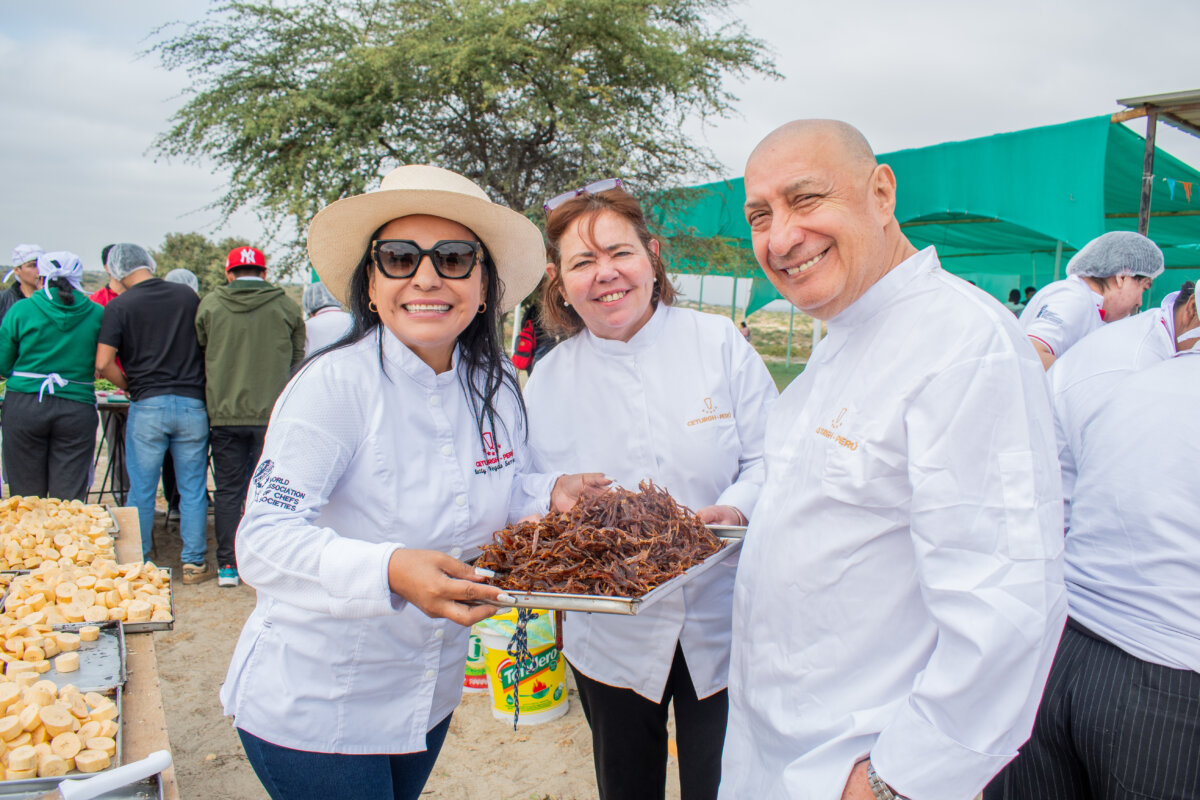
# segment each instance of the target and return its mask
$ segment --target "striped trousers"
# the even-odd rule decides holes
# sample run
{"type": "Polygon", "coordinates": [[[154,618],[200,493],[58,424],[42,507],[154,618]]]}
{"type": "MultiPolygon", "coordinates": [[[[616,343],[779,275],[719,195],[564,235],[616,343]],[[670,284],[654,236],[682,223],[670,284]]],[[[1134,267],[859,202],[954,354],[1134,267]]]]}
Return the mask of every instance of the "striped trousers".
{"type": "Polygon", "coordinates": [[[1140,660],[1103,640],[1073,620],[1068,620],[1039,709],[1032,736],[1020,753],[986,788],[983,800],[1200,800],[1200,673],[1173,669],[1140,660]]]}

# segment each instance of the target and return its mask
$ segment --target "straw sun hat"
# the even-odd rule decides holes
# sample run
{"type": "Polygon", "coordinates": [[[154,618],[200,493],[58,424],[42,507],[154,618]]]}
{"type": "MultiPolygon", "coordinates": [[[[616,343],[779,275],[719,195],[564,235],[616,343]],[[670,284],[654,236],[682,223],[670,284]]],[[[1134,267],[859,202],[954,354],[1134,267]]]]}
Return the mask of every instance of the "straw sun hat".
{"type": "Polygon", "coordinates": [[[384,224],[399,217],[420,214],[442,217],[460,223],[474,232],[490,253],[503,285],[501,312],[510,311],[533,290],[544,273],[547,261],[542,236],[535,224],[519,213],[492,202],[481,188],[467,178],[448,170],[426,165],[408,165],[394,169],[383,179],[380,189],[336,201],[320,211],[309,226],[307,245],[310,260],[322,281],[339,301],[347,303],[352,274],[369,246],[371,235],[384,224]]]}

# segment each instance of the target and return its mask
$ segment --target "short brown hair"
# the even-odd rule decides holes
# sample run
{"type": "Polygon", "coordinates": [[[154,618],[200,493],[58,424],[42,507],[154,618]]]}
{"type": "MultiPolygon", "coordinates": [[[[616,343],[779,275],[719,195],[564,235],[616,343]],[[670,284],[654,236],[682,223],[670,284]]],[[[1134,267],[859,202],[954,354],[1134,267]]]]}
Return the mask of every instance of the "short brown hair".
{"type": "Polygon", "coordinates": [[[563,203],[548,214],[545,228],[548,255],[555,267],[554,274],[542,282],[539,296],[541,303],[541,321],[544,328],[556,336],[572,336],[585,327],[582,319],[573,307],[564,306],[562,292],[560,241],[568,229],[578,219],[587,219],[581,231],[587,239],[592,237],[596,220],[603,211],[611,212],[631,223],[640,242],[647,252],[654,272],[655,282],[651,303],[670,305],[675,301],[676,291],[668,279],[663,258],[650,249],[651,236],[640,202],[621,187],[595,194],[582,194],[563,203]]]}

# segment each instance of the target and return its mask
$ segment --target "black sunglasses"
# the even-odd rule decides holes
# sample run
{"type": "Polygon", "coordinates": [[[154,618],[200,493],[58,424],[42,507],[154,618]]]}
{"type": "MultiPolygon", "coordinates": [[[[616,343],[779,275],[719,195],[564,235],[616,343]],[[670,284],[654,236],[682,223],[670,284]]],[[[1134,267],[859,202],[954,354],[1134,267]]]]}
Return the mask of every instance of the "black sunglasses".
{"type": "Polygon", "coordinates": [[[428,249],[421,248],[415,241],[404,239],[383,239],[372,242],[371,256],[374,266],[388,278],[397,279],[411,278],[415,274],[423,257],[429,256],[437,274],[444,279],[464,279],[470,276],[478,259],[481,246],[479,242],[460,240],[441,240],[428,249]]]}

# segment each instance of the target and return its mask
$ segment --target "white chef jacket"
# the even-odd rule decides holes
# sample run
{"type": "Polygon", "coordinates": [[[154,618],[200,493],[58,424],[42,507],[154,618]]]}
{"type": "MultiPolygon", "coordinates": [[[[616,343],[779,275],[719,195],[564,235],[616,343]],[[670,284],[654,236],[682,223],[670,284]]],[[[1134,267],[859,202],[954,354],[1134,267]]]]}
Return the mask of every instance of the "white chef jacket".
{"type": "Polygon", "coordinates": [[[457,350],[452,370],[439,375],[383,328],[354,345],[317,358],[289,382],[273,410],[261,458],[252,481],[236,544],[240,575],[258,591],[258,601],[241,634],[221,694],[226,715],[235,716],[235,725],[269,742],[294,749],[343,754],[402,753],[425,750],[425,734],[451,713],[460,699],[469,630],[445,619],[432,619],[390,592],[386,568],[392,552],[401,547],[441,550],[455,557],[489,540],[492,533],[523,513],[544,512],[554,477],[526,474],[526,448],[515,398],[503,390],[498,395],[497,431],[483,444],[460,378],[457,350]]]}
{"type": "Polygon", "coordinates": [[[1027,335],[1044,343],[1056,358],[1060,357],[1073,345],[1085,336],[1103,325],[1103,295],[1095,292],[1080,276],[1070,275],[1066,279],[1049,284],[1036,293],[1026,306],[1019,318],[1021,327],[1027,335]]]}
{"type": "Polygon", "coordinates": [[[1177,356],[1128,376],[1096,416],[1079,454],[1079,471],[1072,511],[1072,528],[1066,540],[1066,577],[1071,617],[1136,658],[1172,668],[1200,672],[1200,495],[1197,491],[1197,445],[1200,441],[1200,355],[1185,350],[1177,356]]]}
{"type": "Polygon", "coordinates": [[[838,800],[854,763],[870,754],[878,774],[899,793],[920,800],[966,800],[975,796],[1027,739],[1066,615],[1061,556],[1062,517],[1050,402],[1041,365],[1012,315],[988,295],[942,270],[932,247],[895,267],[834,319],[803,373],[783,392],[767,423],[766,482],[752,518],[736,579],[729,715],[720,796],[723,800],[838,800]]]}
{"type": "Polygon", "coordinates": [[[306,356],[311,354],[340,340],[344,335],[348,333],[352,325],[352,315],[338,308],[330,307],[318,311],[305,322],[306,334],[306,356]]]}
{"type": "Polygon", "coordinates": [[[1048,373],[1055,416],[1056,436],[1063,483],[1065,516],[1068,530],[1070,526],[1070,503],[1076,476],[1075,457],[1092,419],[1103,408],[1112,392],[1128,374],[1175,355],[1174,310],[1176,292],[1169,295],[1160,306],[1101,327],[1086,336],[1053,364],[1048,373]]]}
{"type": "MultiPolygon", "coordinates": [[[[760,357],[727,318],[661,305],[628,343],[595,337],[586,329],[556,347],[540,361],[525,388],[535,468],[539,471],[601,471],[632,491],[647,477],[693,510],[715,504],[735,506],[748,517],[757,501],[763,475],[762,448],[767,413],[778,392],[760,357]]],[[[678,640],[698,697],[705,698],[725,688],[727,682],[733,578],[737,560],[732,558],[633,617],[569,612],[564,625],[564,651],[573,666],[596,681],[633,690],[655,703],[661,700],[678,640]]]]}

